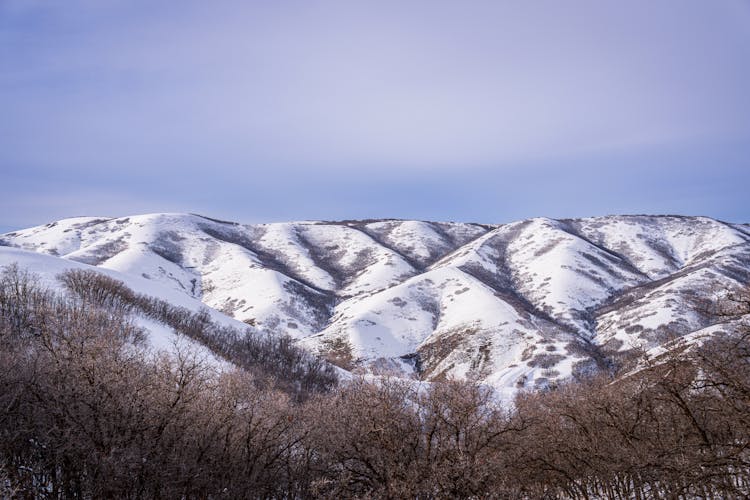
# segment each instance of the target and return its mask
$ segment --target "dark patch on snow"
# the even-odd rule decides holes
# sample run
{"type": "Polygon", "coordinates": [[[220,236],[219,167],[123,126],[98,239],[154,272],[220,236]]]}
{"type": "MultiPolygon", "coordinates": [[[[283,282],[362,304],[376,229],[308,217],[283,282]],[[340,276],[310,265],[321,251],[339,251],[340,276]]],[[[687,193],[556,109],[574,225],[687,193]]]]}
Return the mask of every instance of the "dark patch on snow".
{"type": "Polygon", "coordinates": [[[332,296],[318,292],[294,280],[290,280],[283,284],[284,288],[290,295],[290,301],[281,307],[281,310],[291,317],[297,319],[300,323],[310,324],[313,329],[320,330],[324,328],[331,314],[334,305],[334,301],[332,296]]]}
{"type": "Polygon", "coordinates": [[[406,306],[407,304],[408,303],[399,297],[395,297],[387,301],[398,307],[402,308],[406,306]]]}
{"type": "Polygon", "coordinates": [[[235,222],[222,220],[198,214],[192,213],[190,213],[190,215],[214,222],[220,224],[222,224],[234,226],[238,226],[239,224],[235,222]]]}
{"type": "Polygon", "coordinates": [[[181,242],[186,238],[173,231],[162,231],[157,237],[149,246],[150,250],[167,260],[178,265],[182,265],[184,259],[181,242]]]}
{"type": "Polygon", "coordinates": [[[557,354],[540,353],[534,356],[531,360],[527,361],[527,365],[531,367],[549,368],[555,365],[566,358],[564,356],[557,354]]]}
{"type": "Polygon", "coordinates": [[[98,225],[109,222],[112,219],[100,218],[98,219],[94,219],[90,221],[77,223],[72,225],[72,227],[80,231],[91,228],[98,225]]]}
{"type": "Polygon", "coordinates": [[[86,253],[71,258],[71,260],[94,266],[97,266],[128,248],[127,242],[123,238],[119,238],[87,249],[86,253]]]}

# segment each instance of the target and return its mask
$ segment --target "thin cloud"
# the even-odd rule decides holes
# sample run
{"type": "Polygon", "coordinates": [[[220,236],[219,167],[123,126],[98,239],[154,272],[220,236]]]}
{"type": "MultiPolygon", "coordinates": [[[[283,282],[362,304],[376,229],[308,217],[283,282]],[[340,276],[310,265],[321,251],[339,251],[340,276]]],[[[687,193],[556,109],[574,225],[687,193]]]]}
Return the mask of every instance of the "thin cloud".
{"type": "MultiPolygon", "coordinates": [[[[205,174],[230,182],[282,186],[285,177],[317,175],[342,186],[379,176],[410,183],[413,176],[492,171],[498,177],[539,165],[556,164],[573,176],[584,175],[576,166],[594,157],[686,147],[719,151],[722,143],[747,143],[750,118],[748,50],[750,18],[743,2],[670,1],[657,3],[540,2],[511,5],[494,2],[182,2],[139,1],[105,2],[74,0],[63,3],[10,1],[0,4],[0,160],[9,183],[16,172],[29,169],[44,175],[94,176],[103,187],[114,177],[124,190],[140,191],[145,181],[162,184],[175,177],[205,174]]],[[[342,216],[357,208],[343,200],[342,216]]],[[[658,168],[679,170],[679,161],[658,168]]]]}

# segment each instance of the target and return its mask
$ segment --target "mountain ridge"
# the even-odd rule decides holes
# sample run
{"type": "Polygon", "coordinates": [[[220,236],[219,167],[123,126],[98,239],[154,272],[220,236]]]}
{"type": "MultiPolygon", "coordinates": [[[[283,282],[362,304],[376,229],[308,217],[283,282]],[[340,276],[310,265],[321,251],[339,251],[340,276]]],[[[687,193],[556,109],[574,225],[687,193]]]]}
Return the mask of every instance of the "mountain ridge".
{"type": "Polygon", "coordinates": [[[472,377],[510,392],[525,387],[541,387],[616,358],[630,349],[655,347],[666,341],[707,327],[717,321],[698,310],[696,304],[750,284],[750,226],[723,222],[708,217],[631,215],[568,219],[533,218],[501,225],[385,219],[244,224],[192,214],[158,213],[115,218],[77,217],[0,235],[0,243],[153,280],[265,332],[290,334],[302,345],[347,367],[430,380],[445,377],[472,377]]]}

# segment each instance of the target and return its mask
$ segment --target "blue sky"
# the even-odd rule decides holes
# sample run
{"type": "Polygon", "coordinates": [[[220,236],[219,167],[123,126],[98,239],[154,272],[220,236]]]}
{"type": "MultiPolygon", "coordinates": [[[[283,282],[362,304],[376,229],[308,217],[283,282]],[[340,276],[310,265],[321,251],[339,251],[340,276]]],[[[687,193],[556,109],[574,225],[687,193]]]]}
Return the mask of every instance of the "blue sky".
{"type": "Polygon", "coordinates": [[[711,216],[735,222],[750,222],[750,96],[750,4],[747,0],[577,1],[395,1],[391,2],[83,0],[0,0],[0,231],[77,215],[115,215],[168,211],[196,212],[245,222],[386,217],[501,222],[535,216],[568,217],[624,213],[675,213],[711,216]]]}

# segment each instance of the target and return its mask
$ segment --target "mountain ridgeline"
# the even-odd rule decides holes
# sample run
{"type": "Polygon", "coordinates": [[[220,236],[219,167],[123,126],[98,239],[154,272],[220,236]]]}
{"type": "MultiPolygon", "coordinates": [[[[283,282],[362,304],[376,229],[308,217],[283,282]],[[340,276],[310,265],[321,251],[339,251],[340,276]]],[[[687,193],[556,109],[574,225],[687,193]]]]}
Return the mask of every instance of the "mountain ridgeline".
{"type": "Polygon", "coordinates": [[[616,366],[629,353],[651,349],[676,338],[711,332],[717,320],[709,305],[723,295],[744,288],[750,281],[750,227],[701,217],[661,216],[619,216],[564,220],[540,218],[499,225],[389,220],[278,223],[245,225],[186,214],[154,214],[119,218],[73,218],[0,236],[2,244],[120,273],[125,277],[142,278],[228,315],[260,333],[289,335],[300,345],[348,370],[357,369],[425,380],[459,377],[481,381],[509,394],[523,388],[546,387],[568,377],[616,366]]]}

